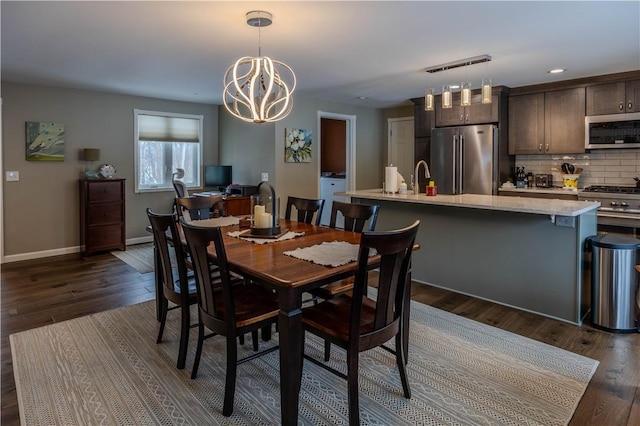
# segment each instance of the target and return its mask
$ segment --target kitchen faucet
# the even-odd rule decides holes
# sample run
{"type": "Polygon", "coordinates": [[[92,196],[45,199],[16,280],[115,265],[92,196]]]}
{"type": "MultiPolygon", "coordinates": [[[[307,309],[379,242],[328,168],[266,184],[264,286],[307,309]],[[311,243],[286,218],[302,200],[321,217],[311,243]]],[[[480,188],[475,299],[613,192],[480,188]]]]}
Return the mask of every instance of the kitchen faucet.
{"type": "Polygon", "coordinates": [[[424,165],[425,173],[425,178],[428,179],[430,178],[430,172],[427,164],[424,160],[420,160],[416,165],[414,173],[413,191],[414,195],[419,195],[419,183],[418,174],[420,165],[422,164],[424,165]]]}

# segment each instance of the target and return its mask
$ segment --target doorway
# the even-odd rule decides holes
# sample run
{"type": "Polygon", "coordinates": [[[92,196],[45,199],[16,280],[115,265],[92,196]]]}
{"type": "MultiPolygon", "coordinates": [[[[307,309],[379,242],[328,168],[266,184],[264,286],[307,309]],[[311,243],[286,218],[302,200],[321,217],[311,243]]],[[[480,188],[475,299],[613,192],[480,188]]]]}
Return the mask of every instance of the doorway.
{"type": "Polygon", "coordinates": [[[336,196],[334,192],[355,191],[355,173],[356,167],[355,163],[356,153],[355,145],[356,137],[356,116],[347,115],[318,111],[318,129],[319,151],[317,168],[318,172],[318,192],[325,202],[321,219],[321,224],[328,225],[333,201],[346,201],[345,197],[336,196]]]}

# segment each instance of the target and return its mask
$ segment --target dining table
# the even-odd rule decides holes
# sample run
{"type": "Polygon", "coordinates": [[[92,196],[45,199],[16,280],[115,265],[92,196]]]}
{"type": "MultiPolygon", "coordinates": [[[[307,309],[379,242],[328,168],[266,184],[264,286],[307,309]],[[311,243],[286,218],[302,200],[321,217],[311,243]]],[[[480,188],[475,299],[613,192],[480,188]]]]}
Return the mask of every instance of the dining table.
{"type": "MultiPolygon", "coordinates": [[[[244,231],[237,225],[222,226],[222,232],[229,269],[236,274],[272,289],[277,293],[279,309],[278,326],[280,366],[281,425],[294,425],[298,424],[299,396],[301,385],[303,354],[303,335],[302,314],[303,293],[326,284],[355,275],[358,263],[354,260],[338,266],[327,266],[285,254],[295,250],[335,242],[344,242],[359,246],[360,240],[359,233],[294,221],[280,220],[280,226],[284,235],[287,230],[297,235],[288,239],[275,239],[271,241],[252,241],[237,235],[238,231],[244,231]]],[[[407,354],[408,342],[410,283],[410,277],[407,284],[405,317],[403,321],[405,339],[403,345],[407,354]]],[[[369,269],[374,269],[379,265],[380,255],[369,256],[369,269]]],[[[214,245],[210,245],[209,254],[215,262],[216,256],[214,245]]],[[[209,219],[206,226],[215,226],[216,220],[209,219]]]]}

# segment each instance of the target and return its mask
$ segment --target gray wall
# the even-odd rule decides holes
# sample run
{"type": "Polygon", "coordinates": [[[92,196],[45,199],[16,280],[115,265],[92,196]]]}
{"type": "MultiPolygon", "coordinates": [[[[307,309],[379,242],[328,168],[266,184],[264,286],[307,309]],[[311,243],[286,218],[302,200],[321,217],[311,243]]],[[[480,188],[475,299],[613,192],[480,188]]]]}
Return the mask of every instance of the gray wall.
{"type": "Polygon", "coordinates": [[[134,141],[133,130],[133,108],[204,115],[204,139],[203,164],[218,164],[218,106],[179,102],[90,91],[67,89],[2,82],[3,163],[5,171],[18,170],[20,174],[20,182],[4,182],[4,255],[11,260],[11,255],[42,252],[41,256],[75,251],[79,245],[79,204],[78,179],[82,176],[85,165],[79,155],[82,148],[101,148],[100,164],[109,163],[115,166],[118,177],[126,178],[126,234],[128,240],[149,236],[145,229],[148,223],[145,213],[146,206],[161,211],[169,211],[174,191],[142,194],[134,194],[134,141]],[[60,163],[28,162],[25,158],[25,125],[26,121],[59,122],[65,124],[65,161],[60,163]]]}
{"type": "Polygon", "coordinates": [[[224,108],[220,107],[220,161],[224,164],[234,162],[234,180],[246,180],[240,183],[260,182],[260,172],[268,172],[270,180],[283,204],[280,208],[284,209],[284,201],[290,195],[308,198],[319,198],[319,186],[318,111],[339,114],[356,116],[356,186],[360,189],[380,186],[383,167],[386,155],[386,120],[383,110],[372,108],[335,103],[298,96],[294,96],[293,110],[288,117],[276,123],[258,125],[242,122],[230,115],[224,108]],[[285,128],[299,128],[312,130],[312,154],[310,163],[284,163],[284,142],[285,128]],[[246,165],[247,170],[236,174],[235,168],[236,161],[246,165]]]}

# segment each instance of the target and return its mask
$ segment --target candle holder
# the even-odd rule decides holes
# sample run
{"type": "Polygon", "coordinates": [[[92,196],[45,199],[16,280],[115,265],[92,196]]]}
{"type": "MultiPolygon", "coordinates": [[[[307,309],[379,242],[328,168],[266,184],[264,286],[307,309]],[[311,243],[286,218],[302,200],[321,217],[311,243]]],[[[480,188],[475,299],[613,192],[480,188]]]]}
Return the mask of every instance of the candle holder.
{"type": "Polygon", "coordinates": [[[251,236],[271,238],[279,236],[283,233],[279,223],[278,212],[279,212],[278,199],[276,198],[274,188],[267,182],[261,182],[258,186],[258,193],[251,196],[251,223],[250,232],[251,236]]]}

